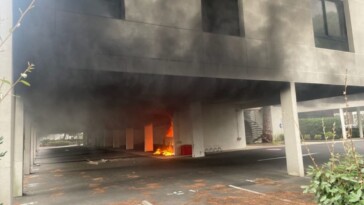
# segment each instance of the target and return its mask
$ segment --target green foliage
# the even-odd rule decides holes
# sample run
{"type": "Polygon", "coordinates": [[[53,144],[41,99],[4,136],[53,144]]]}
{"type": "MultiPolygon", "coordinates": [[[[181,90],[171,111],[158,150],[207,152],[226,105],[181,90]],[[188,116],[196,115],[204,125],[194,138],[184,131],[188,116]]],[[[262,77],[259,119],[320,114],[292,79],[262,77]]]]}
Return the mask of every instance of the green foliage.
{"type": "Polygon", "coordinates": [[[317,134],[314,136],[314,140],[322,140],[322,135],[321,134],[317,134]]]}
{"type": "Polygon", "coordinates": [[[335,135],[333,132],[325,132],[325,138],[329,140],[334,139],[335,135]]]}
{"type": "Polygon", "coordinates": [[[310,118],[300,119],[299,122],[300,130],[302,134],[303,135],[304,135],[308,134],[312,136],[319,135],[324,135],[323,131],[322,120],[324,121],[326,131],[332,131],[334,122],[335,124],[336,137],[342,138],[341,137],[341,125],[340,118],[338,117],[327,117],[325,118],[310,118]]]}
{"type": "Polygon", "coordinates": [[[311,178],[311,183],[307,186],[303,186],[304,193],[311,193],[315,195],[316,202],[320,205],[343,205],[347,204],[358,205],[364,205],[364,192],[363,188],[364,183],[363,179],[364,171],[364,162],[362,157],[356,152],[354,148],[346,145],[346,152],[343,154],[334,154],[331,152],[331,157],[329,161],[321,166],[309,166],[307,173],[311,178]]]}
{"type": "Polygon", "coordinates": [[[304,136],[303,134],[303,139],[306,140],[311,140],[311,135],[307,134],[305,134],[304,136]]]}

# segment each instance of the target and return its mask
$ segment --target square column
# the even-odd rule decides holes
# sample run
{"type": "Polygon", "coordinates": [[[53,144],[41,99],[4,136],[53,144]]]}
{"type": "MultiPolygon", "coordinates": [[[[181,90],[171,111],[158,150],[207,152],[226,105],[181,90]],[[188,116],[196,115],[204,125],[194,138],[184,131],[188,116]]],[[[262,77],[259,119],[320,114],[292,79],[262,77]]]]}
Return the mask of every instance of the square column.
{"type": "Polygon", "coordinates": [[[31,173],[33,173],[32,170],[32,166],[35,165],[36,148],[36,128],[35,130],[34,125],[31,129],[31,173]]]}
{"type": "Polygon", "coordinates": [[[126,150],[130,150],[134,149],[134,129],[132,128],[127,128],[126,131],[126,150]]]}
{"type": "Polygon", "coordinates": [[[121,131],[119,130],[114,130],[113,133],[113,148],[120,148],[120,147],[121,131]]]}
{"type": "Polygon", "coordinates": [[[15,100],[15,115],[14,134],[14,138],[13,151],[14,159],[13,180],[13,197],[22,196],[23,192],[23,159],[24,127],[24,110],[22,98],[18,97],[15,100]]]}
{"type": "MultiPolygon", "coordinates": [[[[1,158],[0,163],[0,180],[1,184],[0,199],[0,203],[7,205],[13,204],[12,201],[13,191],[12,184],[12,179],[13,153],[12,149],[13,139],[13,124],[14,120],[13,97],[11,92],[5,99],[0,102],[0,137],[3,137],[3,142],[0,146],[0,153],[6,152],[5,156],[1,158]]],[[[13,52],[12,37],[0,48],[0,78],[4,78],[12,83],[13,75],[13,58],[12,54],[13,52]]],[[[13,12],[12,0],[2,0],[0,3],[0,17],[1,21],[0,32],[0,36],[6,36],[10,29],[13,25],[13,12]]],[[[0,91],[5,92],[9,87],[5,85],[0,91]]]]}
{"type": "Polygon", "coordinates": [[[304,170],[302,153],[300,135],[298,120],[297,104],[296,95],[295,83],[291,82],[286,88],[282,90],[280,95],[282,110],[282,118],[284,130],[285,142],[285,147],[287,166],[287,170],[289,175],[298,176],[304,176],[304,170]]]}
{"type": "Polygon", "coordinates": [[[201,103],[197,102],[199,103],[194,103],[190,104],[189,111],[191,123],[192,135],[192,157],[196,158],[197,157],[204,157],[205,155],[203,128],[202,117],[202,110],[201,103]]]}
{"type": "Polygon", "coordinates": [[[361,116],[360,112],[360,108],[358,106],[357,111],[357,119],[359,130],[360,138],[363,138],[363,128],[361,116]]]}
{"type": "Polygon", "coordinates": [[[31,124],[29,116],[26,113],[25,117],[24,126],[24,154],[23,159],[24,165],[24,174],[29,175],[31,172],[31,124]]]}
{"type": "Polygon", "coordinates": [[[147,152],[152,152],[154,150],[153,145],[153,125],[152,123],[147,125],[144,128],[144,151],[147,152]]]}
{"type": "Polygon", "coordinates": [[[84,147],[87,147],[88,145],[88,132],[85,132],[84,130],[83,134],[82,143],[84,147]]]}
{"type": "Polygon", "coordinates": [[[343,139],[347,139],[347,135],[346,128],[345,118],[343,108],[341,108],[339,109],[340,115],[340,119],[341,123],[342,133],[343,139]]]}
{"type": "Polygon", "coordinates": [[[244,114],[244,110],[242,109],[238,109],[237,112],[237,123],[238,137],[241,142],[243,148],[247,147],[246,146],[246,139],[245,128],[245,124],[244,119],[245,121],[244,114]]]}

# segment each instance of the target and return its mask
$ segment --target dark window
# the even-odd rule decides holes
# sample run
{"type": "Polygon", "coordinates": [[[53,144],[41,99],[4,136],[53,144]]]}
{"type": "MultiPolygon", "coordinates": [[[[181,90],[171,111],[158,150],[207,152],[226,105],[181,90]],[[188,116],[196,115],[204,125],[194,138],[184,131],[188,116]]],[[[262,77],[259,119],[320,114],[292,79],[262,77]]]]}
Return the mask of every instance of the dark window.
{"type": "Polygon", "coordinates": [[[57,7],[62,10],[77,13],[89,15],[101,16],[105,17],[114,18],[119,18],[124,19],[125,15],[124,0],[57,0],[57,7]]]}
{"type": "Polygon", "coordinates": [[[241,35],[240,28],[238,0],[202,0],[202,19],[203,31],[213,33],[230,35],[239,36],[241,35]]]}
{"type": "Polygon", "coordinates": [[[313,23],[315,39],[315,43],[316,47],[347,51],[349,50],[344,9],[344,6],[342,0],[312,0],[312,11],[313,23]]]}

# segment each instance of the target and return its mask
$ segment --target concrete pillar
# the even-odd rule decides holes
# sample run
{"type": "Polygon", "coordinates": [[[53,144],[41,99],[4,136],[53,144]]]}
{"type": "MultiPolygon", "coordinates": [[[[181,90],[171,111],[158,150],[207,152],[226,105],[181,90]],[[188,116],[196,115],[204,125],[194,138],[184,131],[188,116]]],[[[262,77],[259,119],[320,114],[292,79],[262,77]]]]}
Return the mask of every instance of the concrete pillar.
{"type": "Polygon", "coordinates": [[[28,115],[25,115],[24,128],[24,154],[23,158],[24,162],[24,174],[29,175],[31,172],[31,124],[30,119],[28,115]]]}
{"type": "Polygon", "coordinates": [[[347,135],[346,128],[345,118],[343,108],[340,108],[339,110],[340,114],[340,118],[342,130],[342,133],[343,139],[347,139],[347,135]]]}
{"type": "MultiPolygon", "coordinates": [[[[12,128],[14,115],[13,114],[13,102],[12,91],[10,95],[0,102],[0,137],[3,137],[3,142],[0,146],[0,152],[7,152],[5,156],[1,158],[0,163],[0,181],[1,185],[0,198],[0,203],[3,203],[4,205],[8,205],[12,204],[12,167],[13,157],[12,153],[13,135],[12,128]]],[[[12,81],[13,77],[13,72],[12,41],[11,37],[0,49],[0,77],[12,81]]],[[[1,21],[0,26],[0,36],[6,36],[13,24],[13,16],[12,12],[13,10],[12,6],[13,0],[2,0],[0,3],[0,17],[1,21]]],[[[2,93],[6,92],[6,90],[10,87],[5,85],[1,90],[2,93]]]]}
{"type": "Polygon", "coordinates": [[[360,138],[363,138],[363,128],[361,116],[360,109],[358,106],[357,111],[357,118],[358,126],[359,130],[360,138]]]}
{"type": "Polygon", "coordinates": [[[179,118],[177,113],[174,113],[173,118],[173,131],[174,135],[173,137],[174,143],[173,141],[174,152],[176,156],[181,154],[179,149],[181,147],[177,146],[181,143],[179,143],[180,136],[179,123],[179,121],[180,123],[179,118]]]}
{"type": "Polygon", "coordinates": [[[15,100],[15,115],[14,134],[14,138],[13,151],[14,159],[13,180],[13,197],[22,196],[23,192],[23,154],[24,132],[24,111],[23,102],[22,98],[18,97],[15,100]]]}
{"type": "Polygon", "coordinates": [[[130,150],[134,149],[134,129],[132,128],[127,128],[126,131],[126,150],[130,150]]]}
{"type": "Polygon", "coordinates": [[[88,133],[84,131],[83,134],[82,143],[84,147],[87,147],[88,145],[88,133]]]}
{"type": "Polygon", "coordinates": [[[199,103],[191,103],[189,109],[190,118],[191,122],[192,136],[192,157],[204,157],[205,155],[203,128],[202,117],[202,110],[201,103],[197,102],[199,103]]]}
{"type": "Polygon", "coordinates": [[[288,174],[295,176],[304,176],[304,170],[302,153],[299,126],[297,107],[296,92],[295,87],[295,83],[291,82],[288,87],[282,90],[280,95],[282,110],[282,117],[284,130],[285,142],[285,146],[287,166],[288,174]]]}
{"type": "Polygon", "coordinates": [[[245,148],[246,146],[246,141],[245,128],[244,115],[244,111],[243,109],[239,109],[238,111],[237,109],[237,124],[238,136],[238,140],[241,141],[242,147],[245,148]]]}
{"type": "Polygon", "coordinates": [[[32,166],[35,165],[36,148],[36,128],[33,126],[31,129],[31,174],[32,172],[32,166]]]}
{"type": "Polygon", "coordinates": [[[152,152],[154,150],[153,145],[153,124],[151,123],[147,125],[144,128],[144,151],[147,152],[152,152]]]}
{"type": "Polygon", "coordinates": [[[114,130],[113,133],[113,148],[120,148],[121,132],[120,130],[114,130]]]}
{"type": "Polygon", "coordinates": [[[113,147],[113,132],[109,130],[105,130],[104,133],[104,147],[111,148],[113,147]]]}

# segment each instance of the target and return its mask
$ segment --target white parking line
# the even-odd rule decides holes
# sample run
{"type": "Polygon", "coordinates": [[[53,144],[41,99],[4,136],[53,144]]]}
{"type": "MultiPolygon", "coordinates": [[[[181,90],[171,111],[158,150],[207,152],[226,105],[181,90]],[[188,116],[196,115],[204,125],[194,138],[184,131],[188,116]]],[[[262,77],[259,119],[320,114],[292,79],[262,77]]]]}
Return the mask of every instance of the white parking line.
{"type": "Polygon", "coordinates": [[[231,188],[232,188],[240,190],[245,191],[256,194],[261,195],[265,195],[265,194],[258,192],[247,189],[246,189],[232,185],[227,185],[231,188]]]}
{"type": "MultiPolygon", "coordinates": [[[[271,158],[256,160],[260,162],[261,161],[278,160],[276,159],[284,159],[287,157],[283,156],[285,157],[279,157],[271,158]]],[[[301,155],[304,157],[312,155],[310,156],[315,155],[316,155],[319,153],[313,153],[309,154],[305,154],[301,155]]]]}

